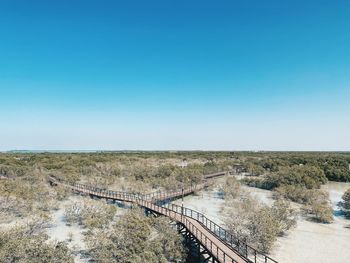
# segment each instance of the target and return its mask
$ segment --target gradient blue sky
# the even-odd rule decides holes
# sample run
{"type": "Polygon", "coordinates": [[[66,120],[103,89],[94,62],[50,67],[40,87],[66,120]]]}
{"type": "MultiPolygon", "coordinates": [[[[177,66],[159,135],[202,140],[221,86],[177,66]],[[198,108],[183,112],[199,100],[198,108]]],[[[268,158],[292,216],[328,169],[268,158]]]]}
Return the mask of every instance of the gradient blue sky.
{"type": "Polygon", "coordinates": [[[74,150],[116,150],[129,149],[158,150],[168,149],[235,150],[350,150],[350,0],[326,1],[279,1],[204,1],[177,0],[141,1],[34,1],[0,0],[0,150],[21,149],[74,150]]]}

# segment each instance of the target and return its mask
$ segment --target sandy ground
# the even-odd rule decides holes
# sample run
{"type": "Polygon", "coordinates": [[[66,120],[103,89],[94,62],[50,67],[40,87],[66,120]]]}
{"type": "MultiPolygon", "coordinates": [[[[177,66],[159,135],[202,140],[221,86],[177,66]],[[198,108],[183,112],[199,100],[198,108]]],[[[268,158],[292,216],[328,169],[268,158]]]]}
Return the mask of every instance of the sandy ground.
{"type": "MultiPolygon", "coordinates": [[[[220,198],[217,191],[219,190],[215,189],[210,191],[202,191],[197,195],[191,195],[184,198],[184,207],[186,207],[194,210],[204,214],[208,218],[217,223],[223,225],[221,214],[222,216],[222,208],[224,203],[224,199],[220,198]]],[[[181,199],[174,201],[174,204],[181,205],[182,201],[181,199]]]]}
{"type": "Polygon", "coordinates": [[[287,236],[279,238],[271,254],[273,258],[280,262],[289,263],[301,263],[308,262],[331,263],[350,262],[350,229],[345,227],[350,224],[350,222],[342,218],[335,218],[335,221],[331,224],[320,224],[303,220],[299,220],[296,228],[292,231],[287,236]]]}
{"type": "MultiPolygon", "coordinates": [[[[52,212],[51,217],[51,221],[50,226],[45,230],[49,237],[49,240],[54,241],[66,241],[68,245],[73,251],[75,258],[74,258],[76,263],[85,263],[89,261],[83,258],[81,252],[86,249],[83,239],[83,229],[77,225],[67,226],[66,223],[64,214],[65,206],[84,197],[76,196],[71,196],[70,198],[64,201],[59,204],[59,209],[52,212]]],[[[4,223],[0,224],[0,229],[11,228],[18,224],[19,225],[24,224],[28,222],[29,218],[14,218],[10,223],[4,223]]]]}
{"type": "MultiPolygon", "coordinates": [[[[84,251],[86,250],[86,246],[84,242],[84,233],[85,229],[76,224],[68,225],[66,223],[64,212],[66,206],[74,202],[82,200],[87,198],[87,197],[76,195],[70,197],[66,200],[60,203],[59,209],[52,213],[52,226],[46,230],[51,240],[63,241],[67,241],[68,245],[72,250],[75,256],[74,259],[75,263],[86,263],[90,260],[84,256],[84,251]]],[[[118,209],[116,215],[117,217],[125,213],[127,211],[124,209],[118,209]]],[[[124,207],[123,203],[118,203],[120,207],[124,207]]]]}
{"type": "Polygon", "coordinates": [[[343,183],[329,182],[321,188],[329,192],[331,202],[335,213],[334,222],[330,224],[323,224],[311,222],[301,218],[298,220],[297,227],[288,234],[287,236],[279,238],[271,254],[271,256],[280,262],[291,263],[304,263],[308,262],[331,263],[350,262],[350,220],[347,220],[339,214],[340,209],[338,205],[344,192],[350,187],[350,183],[343,183]]]}
{"type": "MultiPolygon", "coordinates": [[[[217,223],[223,225],[222,217],[223,215],[222,211],[224,203],[224,199],[220,196],[219,191],[219,187],[215,187],[214,189],[200,191],[197,195],[190,195],[185,197],[183,203],[185,207],[189,208],[204,214],[208,218],[217,223]]],[[[219,185],[225,182],[225,178],[220,178],[215,181],[219,185]]],[[[178,205],[182,205],[182,201],[183,200],[179,199],[172,202],[178,205]]]]}
{"type": "Polygon", "coordinates": [[[336,215],[339,215],[340,211],[338,204],[340,200],[341,202],[342,196],[347,189],[350,189],[350,183],[330,182],[328,182],[328,183],[322,186],[321,188],[329,193],[329,197],[336,215]]]}
{"type": "Polygon", "coordinates": [[[256,188],[250,187],[243,185],[240,187],[243,189],[262,203],[270,206],[273,204],[274,200],[272,196],[272,192],[267,190],[256,188]]]}
{"type": "MultiPolygon", "coordinates": [[[[282,263],[307,263],[311,262],[326,263],[331,263],[350,262],[350,220],[345,219],[339,215],[339,209],[338,204],[343,194],[350,186],[350,184],[330,182],[322,188],[329,192],[331,201],[335,212],[335,221],[331,224],[322,224],[308,221],[300,217],[296,227],[285,236],[278,239],[271,253],[271,257],[282,263]]],[[[222,208],[224,204],[224,200],[219,197],[217,189],[209,191],[203,191],[197,196],[189,196],[184,198],[184,206],[188,207],[203,213],[209,218],[222,225],[222,208]]],[[[262,202],[270,206],[273,202],[272,195],[270,191],[245,186],[241,186],[248,192],[262,202]]],[[[178,200],[174,203],[181,204],[181,200],[178,200]]]]}
{"type": "Polygon", "coordinates": [[[78,200],[83,197],[76,196],[72,196],[67,200],[61,202],[58,209],[52,213],[52,226],[46,230],[51,240],[63,241],[67,241],[69,246],[73,250],[75,257],[75,262],[79,263],[84,262],[88,262],[88,260],[83,258],[81,252],[86,249],[85,244],[83,240],[84,236],[83,235],[84,230],[76,224],[70,225],[72,226],[67,226],[64,214],[65,207],[71,203],[78,200]],[[69,237],[73,238],[68,243],[69,237]]]}
{"type": "Polygon", "coordinates": [[[0,230],[5,230],[6,228],[6,230],[11,228],[17,225],[19,225],[23,224],[27,222],[27,221],[26,217],[25,219],[21,218],[15,218],[14,216],[14,218],[6,220],[6,222],[0,223],[0,230]]]}

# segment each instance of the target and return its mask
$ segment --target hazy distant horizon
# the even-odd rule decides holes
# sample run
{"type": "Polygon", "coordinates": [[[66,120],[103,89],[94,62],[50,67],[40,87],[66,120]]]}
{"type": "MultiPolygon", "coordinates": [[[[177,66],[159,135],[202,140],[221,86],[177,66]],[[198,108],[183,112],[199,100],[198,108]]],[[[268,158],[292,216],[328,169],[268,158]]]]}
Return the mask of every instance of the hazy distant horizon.
{"type": "Polygon", "coordinates": [[[131,150],[46,150],[42,149],[40,150],[0,150],[0,153],[101,153],[126,153],[149,152],[253,152],[257,153],[262,152],[260,153],[269,152],[276,152],[287,153],[291,152],[300,153],[306,153],[310,152],[311,153],[315,152],[324,153],[350,153],[350,150],[339,151],[337,150],[319,150],[321,151],[315,150],[198,150],[194,149],[180,150],[165,150],[167,149],[161,150],[135,150],[137,149],[131,150]]]}

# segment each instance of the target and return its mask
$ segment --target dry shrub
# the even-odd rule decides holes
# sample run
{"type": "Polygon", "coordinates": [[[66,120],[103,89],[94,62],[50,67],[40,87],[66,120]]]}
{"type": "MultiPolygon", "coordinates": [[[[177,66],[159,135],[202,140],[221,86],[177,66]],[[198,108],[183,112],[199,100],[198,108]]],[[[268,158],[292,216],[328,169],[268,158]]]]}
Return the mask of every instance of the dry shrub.
{"type": "Polygon", "coordinates": [[[85,227],[90,228],[96,228],[94,227],[100,228],[107,227],[108,225],[113,219],[117,210],[116,206],[106,204],[103,200],[82,199],[81,201],[77,201],[70,205],[65,208],[65,215],[67,223],[70,224],[76,223],[85,227]]]}
{"type": "Polygon", "coordinates": [[[225,224],[230,232],[239,239],[264,252],[268,252],[279,235],[280,236],[296,224],[296,215],[293,209],[290,208],[290,204],[282,199],[275,202],[272,207],[269,207],[260,203],[255,199],[246,194],[242,194],[239,199],[228,199],[226,202],[226,209],[228,209],[228,215],[225,220],[225,224]]]}
{"type": "Polygon", "coordinates": [[[64,242],[52,242],[48,241],[48,236],[44,233],[44,229],[48,227],[48,223],[46,219],[36,218],[25,224],[27,225],[16,226],[6,230],[0,230],[0,262],[7,263],[13,263],[11,262],[21,263],[34,262],[39,263],[74,262],[71,252],[64,242]]]}
{"type": "Polygon", "coordinates": [[[171,228],[168,220],[164,218],[154,218],[146,217],[140,209],[131,209],[114,224],[107,229],[98,229],[90,235],[86,237],[86,242],[89,249],[89,253],[93,260],[102,263],[116,262],[125,263],[137,263],[152,262],[156,263],[177,262],[183,262],[185,256],[185,252],[182,243],[182,237],[175,230],[171,228]]]}
{"type": "Polygon", "coordinates": [[[345,213],[346,216],[350,218],[350,187],[343,195],[342,197],[343,201],[341,204],[342,208],[345,213]]]}
{"type": "Polygon", "coordinates": [[[318,222],[325,223],[331,223],[333,220],[333,211],[329,199],[329,195],[327,192],[317,189],[308,189],[303,187],[291,185],[289,186],[283,186],[276,188],[275,197],[280,198],[281,197],[299,203],[303,204],[302,210],[305,216],[307,216],[313,220],[318,222]]]}
{"type": "Polygon", "coordinates": [[[221,186],[219,190],[220,195],[224,198],[227,199],[237,198],[240,194],[241,191],[240,186],[240,182],[234,177],[228,177],[225,182],[224,185],[221,186]]]}

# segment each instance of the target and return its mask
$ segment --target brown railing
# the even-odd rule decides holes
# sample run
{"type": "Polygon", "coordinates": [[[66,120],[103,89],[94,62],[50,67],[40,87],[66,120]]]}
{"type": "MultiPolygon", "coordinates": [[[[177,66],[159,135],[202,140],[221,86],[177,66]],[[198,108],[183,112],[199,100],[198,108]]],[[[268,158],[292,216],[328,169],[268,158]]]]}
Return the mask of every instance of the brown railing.
{"type": "MultiPolygon", "coordinates": [[[[131,193],[119,191],[113,191],[99,188],[78,183],[70,184],[57,180],[56,178],[50,177],[49,182],[56,184],[60,184],[73,190],[104,198],[130,202],[136,203],[141,206],[167,216],[174,220],[182,223],[215,258],[222,262],[228,262],[235,263],[237,262],[219,247],[208,237],[208,233],[212,234],[223,243],[242,258],[248,262],[261,263],[278,263],[268,256],[245,243],[208,218],[203,214],[191,209],[170,203],[164,204],[164,200],[166,200],[184,195],[202,189],[209,184],[206,182],[185,189],[177,190],[170,192],[160,192],[146,195],[137,193],[131,193]],[[199,222],[202,227],[208,231],[207,233],[200,230],[191,222],[191,219],[199,222]]],[[[217,173],[223,175],[224,173],[217,173]]]]}
{"type": "Polygon", "coordinates": [[[166,216],[176,221],[181,222],[192,235],[195,236],[198,241],[215,257],[218,261],[226,263],[226,262],[235,263],[239,263],[236,260],[221,248],[214,242],[212,240],[209,236],[207,231],[203,228],[201,229],[193,224],[190,219],[186,216],[182,214],[168,208],[161,206],[159,206],[149,201],[144,200],[140,199],[136,202],[141,206],[166,216]]]}
{"type": "Polygon", "coordinates": [[[184,225],[197,239],[212,255],[217,255],[215,256],[218,260],[222,259],[224,263],[225,262],[228,262],[237,263],[237,261],[228,255],[218,246],[203,232],[191,223],[187,218],[186,216],[182,221],[184,225]]]}
{"type": "Polygon", "coordinates": [[[209,186],[209,184],[208,182],[204,182],[204,183],[192,185],[192,186],[184,188],[185,189],[178,189],[173,191],[161,192],[156,192],[148,194],[143,195],[144,199],[155,201],[160,201],[169,200],[183,195],[185,196],[194,192],[199,191],[209,186]]]}
{"type": "Polygon", "coordinates": [[[232,234],[208,218],[203,214],[194,210],[174,204],[163,204],[162,207],[165,207],[177,213],[179,213],[185,216],[196,220],[202,224],[208,230],[221,240],[227,244],[235,251],[243,257],[247,259],[251,262],[258,263],[276,263],[278,262],[263,253],[254,248],[250,246],[245,242],[237,238],[232,234]]]}

